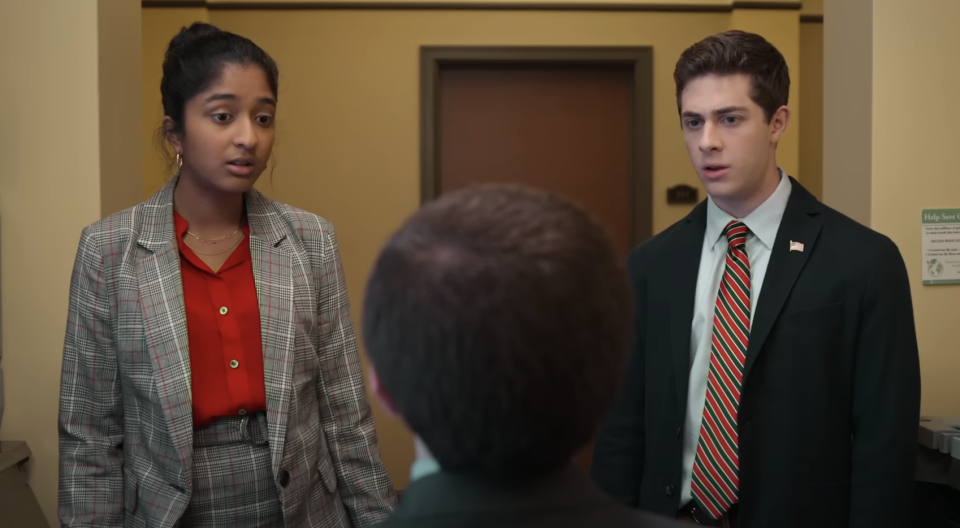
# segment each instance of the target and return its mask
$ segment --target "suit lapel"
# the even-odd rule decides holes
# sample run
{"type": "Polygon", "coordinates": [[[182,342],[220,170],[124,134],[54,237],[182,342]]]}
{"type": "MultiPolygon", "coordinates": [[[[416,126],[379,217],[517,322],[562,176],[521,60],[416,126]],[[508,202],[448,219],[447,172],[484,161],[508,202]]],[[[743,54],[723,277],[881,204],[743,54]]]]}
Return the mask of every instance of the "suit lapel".
{"type": "Polygon", "coordinates": [[[154,381],[172,443],[182,462],[186,483],[190,482],[193,428],[190,361],[178,246],[174,238],[172,205],[177,179],[175,178],[140,207],[137,242],[148,254],[135,263],[138,284],[140,305],[142,309],[146,342],[151,360],[154,381]]]}
{"type": "Polygon", "coordinates": [[[771,254],[761,291],[758,299],[746,355],[744,370],[744,383],[786,301],[800,273],[814,249],[821,227],[819,202],[795,180],[791,177],[792,191],[779,228],[771,254]],[[804,248],[801,252],[790,250],[790,241],[802,243],[804,248]]]}
{"type": "Polygon", "coordinates": [[[671,345],[681,419],[685,413],[690,372],[691,350],[691,335],[698,273],[706,224],[706,201],[699,204],[685,219],[679,229],[671,239],[672,246],[669,252],[668,273],[671,278],[669,282],[672,293],[670,304],[671,345]]]}
{"type": "Polygon", "coordinates": [[[260,312],[263,356],[268,419],[268,429],[274,473],[279,473],[285,438],[295,356],[296,320],[295,315],[298,311],[295,303],[292,247],[288,239],[289,229],[270,202],[257,191],[253,189],[246,198],[247,215],[250,231],[250,249],[260,312]]]}

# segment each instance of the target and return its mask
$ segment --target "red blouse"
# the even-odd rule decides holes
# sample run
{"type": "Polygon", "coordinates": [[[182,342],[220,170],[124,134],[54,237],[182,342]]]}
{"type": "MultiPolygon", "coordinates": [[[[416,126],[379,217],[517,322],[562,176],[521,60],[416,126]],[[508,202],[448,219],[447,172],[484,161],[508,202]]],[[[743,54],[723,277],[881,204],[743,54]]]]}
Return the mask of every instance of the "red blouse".
{"type": "Polygon", "coordinates": [[[214,272],[182,241],[188,227],[187,221],[174,211],[175,226],[181,257],[181,273],[186,313],[191,372],[193,419],[194,427],[198,428],[208,425],[220,417],[239,416],[266,410],[265,386],[262,350],[260,313],[250,252],[248,225],[243,227],[244,238],[218,272],[214,272]]]}

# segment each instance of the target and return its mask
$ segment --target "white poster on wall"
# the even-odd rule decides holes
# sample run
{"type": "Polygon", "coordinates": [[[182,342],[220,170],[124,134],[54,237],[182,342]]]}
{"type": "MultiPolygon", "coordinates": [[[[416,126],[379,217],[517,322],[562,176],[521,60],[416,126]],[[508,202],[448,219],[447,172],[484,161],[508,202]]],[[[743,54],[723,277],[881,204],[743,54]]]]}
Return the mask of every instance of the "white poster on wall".
{"type": "Polygon", "coordinates": [[[922,214],[922,276],[924,285],[937,285],[960,284],[960,209],[923,209],[922,214]]]}

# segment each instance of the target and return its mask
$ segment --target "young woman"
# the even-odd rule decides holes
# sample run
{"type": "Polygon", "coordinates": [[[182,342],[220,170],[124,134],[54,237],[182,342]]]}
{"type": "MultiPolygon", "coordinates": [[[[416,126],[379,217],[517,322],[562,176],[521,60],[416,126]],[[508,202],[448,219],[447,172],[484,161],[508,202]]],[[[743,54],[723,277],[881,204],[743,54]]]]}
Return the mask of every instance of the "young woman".
{"type": "Polygon", "coordinates": [[[270,157],[275,132],[278,68],[272,59],[250,40],[198,22],[172,39],[166,54],[161,85],[164,137],[175,152],[179,172],[164,188],[144,203],[101,220],[83,231],[72,279],[62,378],[59,424],[60,451],[59,514],[62,526],[152,526],[333,527],[368,526],[384,519],[396,505],[394,490],[380,459],[372,416],[365,391],[335,235],[331,224],[312,214],[265,198],[253,188],[270,157]]]}

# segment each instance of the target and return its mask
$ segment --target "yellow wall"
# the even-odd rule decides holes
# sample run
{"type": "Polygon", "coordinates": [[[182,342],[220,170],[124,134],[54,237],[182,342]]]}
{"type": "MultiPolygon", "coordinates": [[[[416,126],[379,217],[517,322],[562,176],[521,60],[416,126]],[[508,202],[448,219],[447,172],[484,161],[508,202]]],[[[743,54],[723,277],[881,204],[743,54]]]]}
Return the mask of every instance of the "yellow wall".
{"type": "Polygon", "coordinates": [[[803,110],[803,125],[799,131],[799,168],[802,175],[801,183],[817,197],[822,199],[823,145],[823,23],[800,23],[800,68],[802,75],[798,84],[800,88],[800,99],[803,110]]]}
{"type": "MultiPolygon", "coordinates": [[[[619,0],[615,0],[608,2],[605,0],[590,0],[587,2],[581,2],[578,0],[560,0],[575,3],[588,3],[592,2],[601,3],[657,4],[662,5],[710,5],[729,6],[734,0],[619,0]]],[[[240,3],[265,3],[260,0],[208,0],[208,4],[229,3],[233,4],[240,3]]],[[[271,2],[280,3],[294,3],[298,2],[307,3],[315,3],[315,0],[294,0],[291,2],[288,0],[266,0],[267,3],[271,2]]],[[[483,3],[507,3],[514,2],[517,0],[482,0],[483,3]]],[[[373,2],[382,3],[380,0],[347,0],[356,3],[373,2]]],[[[423,3],[431,2],[444,3],[452,3],[448,0],[427,0],[423,3]]],[[[556,3],[552,0],[535,0],[530,3],[556,3]]],[[[789,3],[794,0],[774,0],[774,2],[783,3],[789,3]]],[[[386,2],[392,2],[403,3],[407,0],[386,0],[386,2]]],[[[472,2],[472,0],[452,0],[453,3],[460,2],[472,2]]]]}
{"type": "Polygon", "coordinates": [[[956,96],[956,88],[960,83],[960,61],[943,59],[943,54],[960,49],[960,34],[955,29],[955,21],[960,20],[960,3],[953,0],[926,0],[922,2],[873,2],[872,198],[871,227],[893,238],[903,254],[910,272],[920,349],[923,385],[923,413],[960,417],[960,389],[956,380],[960,369],[960,327],[957,323],[957,304],[960,299],[960,286],[921,286],[920,210],[924,208],[960,208],[960,177],[957,173],[955,152],[960,141],[960,101],[956,96]]]}
{"type": "Polygon", "coordinates": [[[124,50],[100,50],[102,42],[135,50],[139,39],[139,10],[117,4],[125,0],[37,0],[0,3],[0,62],[8,74],[0,85],[0,118],[8,125],[0,128],[0,219],[3,362],[6,406],[0,437],[5,440],[25,440],[34,454],[27,468],[31,486],[50,524],[56,524],[58,457],[57,417],[61,361],[71,271],[81,228],[100,218],[104,208],[112,209],[133,204],[140,194],[139,120],[129,118],[138,115],[140,77],[124,50]],[[102,139],[125,150],[113,154],[101,153],[102,139]],[[115,102],[101,97],[116,95],[115,102]]]}
{"type": "MultiPolygon", "coordinates": [[[[376,255],[388,235],[419,205],[419,47],[424,46],[654,46],[654,229],[659,232],[688,213],[690,207],[665,205],[666,188],[681,183],[700,185],[687,157],[678,123],[671,71],[682,49],[708,35],[735,27],[765,34],[785,55],[794,77],[791,105],[799,106],[799,27],[797,11],[736,10],[732,13],[422,11],[272,11],[144,9],[143,18],[145,137],[151,139],[159,121],[159,66],[166,44],[180,27],[197,18],[250,38],[270,52],[280,65],[281,77],[276,173],[272,183],[265,177],[258,187],[273,197],[323,215],[337,226],[355,320],[359,321],[365,281],[376,255]]],[[[388,418],[374,406],[385,462],[398,487],[405,486],[413,454],[412,439],[402,424],[388,418]]],[[[798,112],[780,149],[781,163],[793,174],[799,174],[798,112]]],[[[169,171],[161,171],[152,147],[144,161],[144,191],[150,193],[169,176],[169,171]]]]}
{"type": "Polygon", "coordinates": [[[930,0],[923,2],[874,2],[870,0],[847,0],[825,2],[824,51],[824,146],[823,187],[825,202],[889,237],[898,245],[909,270],[920,352],[923,393],[922,413],[960,418],[960,400],[955,377],[960,370],[957,344],[960,340],[960,325],[956,324],[955,308],[960,292],[959,286],[923,286],[919,216],[923,208],[960,208],[960,185],[952,155],[960,138],[960,133],[954,123],[960,120],[960,103],[955,96],[955,87],[960,80],[960,62],[941,60],[944,50],[960,49],[960,36],[952,29],[951,22],[960,18],[960,3],[950,0],[930,0]]]}
{"type": "Polygon", "coordinates": [[[99,157],[97,83],[97,9],[94,1],[59,2],[57,11],[46,10],[43,2],[5,2],[0,9],[0,60],[6,72],[16,72],[15,82],[0,82],[0,100],[7,101],[3,106],[3,121],[17,126],[3,127],[0,154],[4,166],[0,174],[0,227],[3,317],[2,329],[6,408],[2,424],[3,439],[26,440],[34,455],[30,467],[30,482],[49,522],[54,522],[58,470],[57,419],[60,373],[70,274],[81,227],[100,218],[99,157]]]}
{"type": "Polygon", "coordinates": [[[824,58],[823,141],[822,145],[823,167],[822,191],[824,203],[865,225],[871,225],[872,142],[873,40],[873,0],[847,0],[842,2],[830,2],[826,4],[824,31],[824,58]]]}
{"type": "Polygon", "coordinates": [[[824,13],[824,0],[802,0],[801,15],[818,15],[822,16],[824,13]]]}
{"type": "Polygon", "coordinates": [[[141,91],[143,79],[140,53],[137,45],[141,40],[140,16],[141,10],[137,3],[129,0],[97,0],[99,126],[100,140],[101,216],[106,216],[133,205],[142,194],[142,170],[144,155],[139,134],[131,132],[142,129],[141,114],[144,106],[141,91]]]}
{"type": "Polygon", "coordinates": [[[150,8],[142,10],[141,32],[142,42],[140,48],[142,60],[142,149],[144,154],[142,162],[143,193],[148,197],[160,189],[170,175],[167,161],[158,148],[155,138],[163,117],[163,113],[160,92],[160,84],[162,77],[162,63],[167,44],[180,28],[196,21],[208,21],[207,8],[150,8]]]}
{"type": "Polygon", "coordinates": [[[776,46],[786,60],[791,78],[790,95],[788,104],[792,111],[790,123],[777,148],[777,162],[787,173],[796,177],[799,181],[803,182],[799,159],[801,121],[800,116],[801,95],[800,42],[799,16],[797,11],[779,10],[735,9],[731,15],[730,29],[738,29],[759,34],[776,46]]]}

